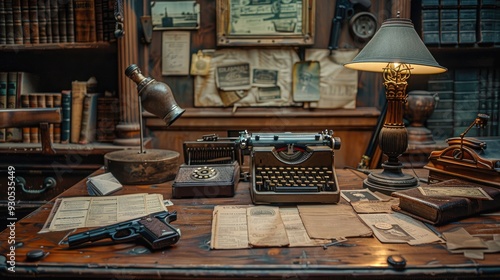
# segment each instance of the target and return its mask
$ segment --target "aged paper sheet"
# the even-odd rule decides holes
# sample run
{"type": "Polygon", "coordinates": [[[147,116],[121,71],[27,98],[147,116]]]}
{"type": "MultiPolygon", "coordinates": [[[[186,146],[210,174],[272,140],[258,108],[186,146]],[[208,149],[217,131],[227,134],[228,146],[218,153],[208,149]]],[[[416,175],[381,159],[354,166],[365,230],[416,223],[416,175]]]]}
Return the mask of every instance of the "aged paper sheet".
{"type": "Polygon", "coordinates": [[[308,234],[303,224],[300,216],[297,207],[280,207],[280,211],[282,220],[285,227],[289,242],[291,247],[319,246],[331,242],[331,239],[311,239],[308,234]]]}
{"type": "Polygon", "coordinates": [[[360,214],[361,213],[392,213],[392,205],[398,205],[399,203],[399,199],[397,198],[391,198],[389,199],[377,201],[372,201],[368,200],[368,201],[363,200],[350,203],[356,213],[360,214]]]}
{"type": "Polygon", "coordinates": [[[248,237],[247,214],[247,208],[250,206],[240,205],[222,205],[214,207],[212,223],[211,241],[210,243],[211,249],[235,249],[250,248],[248,237]]]}
{"type": "Polygon", "coordinates": [[[311,102],[309,107],[316,108],[335,108],[352,109],[356,108],[356,99],[358,88],[358,74],[356,70],[349,69],[343,66],[343,63],[350,62],[357,54],[359,50],[357,49],[348,50],[346,49],[334,51],[332,55],[328,49],[306,49],[306,60],[313,61],[319,61],[321,66],[320,85],[320,98],[318,102],[311,102]]]}
{"type": "Polygon", "coordinates": [[[61,198],[57,199],[50,215],[43,228],[40,232],[53,231],[58,231],[86,227],[99,227],[144,216],[148,214],[167,210],[163,203],[163,197],[159,194],[148,194],[143,193],[117,196],[81,197],[61,198]]]}
{"type": "Polygon", "coordinates": [[[294,247],[319,246],[331,242],[331,239],[311,239],[308,234],[303,224],[300,216],[297,207],[252,206],[248,205],[219,205],[214,207],[212,223],[211,241],[210,243],[211,249],[238,249],[255,247],[259,246],[264,247],[274,247],[285,246],[294,247]]]}
{"type": "MultiPolygon", "coordinates": [[[[194,83],[195,107],[221,107],[228,106],[229,102],[222,100],[216,84],[216,70],[218,66],[225,65],[246,63],[250,63],[251,69],[278,69],[276,87],[280,89],[277,96],[273,94],[273,98],[260,98],[261,87],[253,86],[248,90],[244,90],[243,93],[238,93],[240,99],[234,98],[231,104],[235,107],[262,106],[297,106],[302,104],[293,103],[292,96],[292,70],[294,63],[300,61],[297,53],[293,50],[288,48],[268,49],[251,49],[247,50],[230,48],[232,49],[221,49],[213,52],[208,73],[206,76],[196,76],[194,83]]],[[[228,92],[222,93],[227,96],[228,92]]]]}
{"type": "Polygon", "coordinates": [[[189,75],[190,57],[190,31],[164,31],[162,34],[162,75],[189,75]]]}
{"type": "Polygon", "coordinates": [[[256,206],[254,207],[249,207],[247,211],[248,233],[250,245],[254,247],[280,247],[289,245],[288,237],[283,223],[281,217],[279,207],[267,206],[256,206]]]}
{"type": "Polygon", "coordinates": [[[393,213],[391,214],[359,214],[359,216],[373,231],[375,236],[383,243],[407,243],[411,245],[415,245],[424,244],[443,241],[438,236],[426,227],[423,223],[401,213],[393,213]]]}
{"type": "Polygon", "coordinates": [[[298,209],[303,222],[308,233],[311,238],[328,239],[335,239],[342,238],[372,236],[372,231],[366,225],[361,222],[350,205],[340,204],[335,205],[297,205],[298,209]]]}

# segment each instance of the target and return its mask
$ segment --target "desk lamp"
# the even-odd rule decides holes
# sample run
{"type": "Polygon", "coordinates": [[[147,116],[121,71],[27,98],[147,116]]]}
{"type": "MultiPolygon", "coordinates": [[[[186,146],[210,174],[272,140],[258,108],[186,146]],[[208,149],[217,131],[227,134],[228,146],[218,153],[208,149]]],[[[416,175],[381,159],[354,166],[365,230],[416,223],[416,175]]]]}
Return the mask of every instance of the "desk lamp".
{"type": "Polygon", "coordinates": [[[399,18],[399,12],[398,17],[386,20],[374,36],[361,51],[351,62],[344,64],[345,67],[356,70],[375,72],[382,72],[386,89],[387,109],[385,120],[379,136],[379,144],[382,151],[388,158],[382,165],[383,171],[379,173],[370,173],[362,185],[367,188],[389,194],[395,191],[411,188],[418,186],[418,180],[413,176],[402,172],[402,164],[398,158],[408,148],[408,133],[403,121],[404,105],[407,97],[406,88],[411,74],[436,74],[446,72],[446,68],[439,65],[435,60],[419,37],[410,19],[399,18]]]}
{"type": "Polygon", "coordinates": [[[167,85],[152,78],[143,76],[138,66],[132,63],[125,71],[125,75],[136,83],[139,96],[140,134],[140,150],[123,150],[111,152],[105,155],[105,163],[106,169],[114,175],[121,183],[126,185],[139,184],[151,184],[160,183],[169,180],[174,179],[178,168],[178,164],[179,152],[160,149],[144,149],[144,142],[142,116],[142,107],[154,115],[163,119],[168,127],[179,117],[183,114],[185,110],[180,108],[175,101],[171,90],[167,85]]]}

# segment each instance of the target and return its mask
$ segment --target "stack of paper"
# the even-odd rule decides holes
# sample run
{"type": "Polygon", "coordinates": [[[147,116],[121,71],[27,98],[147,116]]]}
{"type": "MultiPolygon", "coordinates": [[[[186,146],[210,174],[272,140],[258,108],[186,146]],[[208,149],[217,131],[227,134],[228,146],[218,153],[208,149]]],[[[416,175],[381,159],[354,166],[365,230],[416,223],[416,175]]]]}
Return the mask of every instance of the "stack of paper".
{"type": "Polygon", "coordinates": [[[109,172],[103,174],[88,178],[86,183],[89,195],[98,196],[107,195],[122,189],[122,184],[109,172]]]}

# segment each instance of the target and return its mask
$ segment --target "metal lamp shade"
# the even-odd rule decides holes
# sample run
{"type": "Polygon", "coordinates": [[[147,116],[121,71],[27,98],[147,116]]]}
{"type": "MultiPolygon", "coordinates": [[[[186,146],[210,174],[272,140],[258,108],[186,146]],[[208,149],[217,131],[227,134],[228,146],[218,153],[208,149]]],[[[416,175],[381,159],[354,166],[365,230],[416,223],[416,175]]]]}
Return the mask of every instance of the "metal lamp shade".
{"type": "Polygon", "coordinates": [[[374,36],[354,59],[349,63],[344,64],[345,67],[356,70],[375,72],[383,72],[388,63],[404,63],[411,65],[411,74],[436,74],[446,72],[446,68],[439,65],[433,57],[415,30],[411,20],[399,18],[393,18],[385,21],[374,36]]]}

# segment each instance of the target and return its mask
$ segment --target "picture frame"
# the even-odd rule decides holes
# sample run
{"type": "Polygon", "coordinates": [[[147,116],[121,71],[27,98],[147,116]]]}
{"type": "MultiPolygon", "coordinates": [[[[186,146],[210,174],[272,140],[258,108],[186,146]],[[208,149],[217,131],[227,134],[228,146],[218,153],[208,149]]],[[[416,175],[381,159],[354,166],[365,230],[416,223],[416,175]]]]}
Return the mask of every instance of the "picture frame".
{"type": "Polygon", "coordinates": [[[153,31],[158,30],[182,30],[199,29],[200,25],[200,6],[197,0],[162,0],[160,1],[150,1],[153,31]]]}
{"type": "Polygon", "coordinates": [[[315,0],[217,0],[216,4],[217,22],[217,46],[296,46],[311,45],[314,43],[315,15],[315,0]]]}

